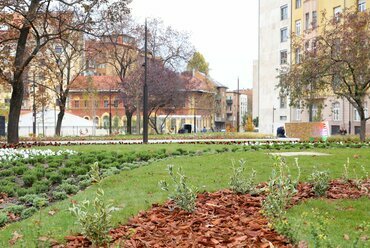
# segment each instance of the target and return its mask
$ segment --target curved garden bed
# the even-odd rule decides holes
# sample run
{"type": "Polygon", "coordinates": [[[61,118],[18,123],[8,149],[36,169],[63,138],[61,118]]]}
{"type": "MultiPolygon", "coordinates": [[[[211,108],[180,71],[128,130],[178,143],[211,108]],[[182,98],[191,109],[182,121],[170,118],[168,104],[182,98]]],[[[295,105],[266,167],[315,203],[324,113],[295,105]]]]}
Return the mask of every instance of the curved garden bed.
{"type": "MultiPolygon", "coordinates": [[[[288,239],[273,230],[269,222],[261,213],[263,200],[265,195],[236,194],[228,190],[224,190],[214,193],[203,193],[198,195],[196,203],[196,209],[192,214],[175,207],[171,200],[163,205],[154,205],[150,210],[140,213],[131,219],[128,223],[110,231],[112,243],[124,245],[124,247],[274,247],[292,247],[297,244],[290,243],[288,239]]],[[[357,199],[361,197],[370,197],[370,180],[368,179],[359,184],[351,180],[347,182],[340,180],[332,180],[325,196],[329,199],[357,199]]],[[[307,199],[315,197],[311,184],[305,183],[300,183],[297,188],[298,192],[292,199],[292,206],[307,199]]],[[[66,236],[67,243],[66,247],[87,247],[92,244],[82,236],[66,236]]],[[[301,242],[299,247],[307,247],[306,242],[301,242]]],[[[264,187],[263,183],[258,187],[264,187]]]]}

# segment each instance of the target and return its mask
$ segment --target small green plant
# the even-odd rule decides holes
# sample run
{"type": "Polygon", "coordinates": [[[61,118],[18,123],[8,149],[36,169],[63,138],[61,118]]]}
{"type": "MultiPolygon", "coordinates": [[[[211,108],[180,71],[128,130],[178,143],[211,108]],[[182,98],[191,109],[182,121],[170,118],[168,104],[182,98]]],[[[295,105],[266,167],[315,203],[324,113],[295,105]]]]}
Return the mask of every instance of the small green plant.
{"type": "MultiPolygon", "coordinates": [[[[168,165],[168,172],[173,182],[174,186],[174,190],[170,193],[169,198],[174,201],[177,206],[184,210],[188,212],[194,212],[196,205],[195,201],[196,201],[197,190],[193,186],[189,185],[187,181],[187,177],[183,174],[181,166],[175,175],[172,165],[168,165]]],[[[170,192],[169,187],[166,181],[160,181],[159,184],[162,190],[170,192]]]]}
{"type": "Polygon", "coordinates": [[[313,190],[316,196],[324,196],[326,193],[329,187],[329,172],[327,171],[318,171],[315,167],[315,169],[310,176],[309,179],[313,186],[313,190]]]}
{"type": "Polygon", "coordinates": [[[356,229],[356,235],[353,244],[353,246],[351,247],[355,248],[366,247],[366,244],[363,243],[368,242],[366,234],[369,231],[370,227],[370,222],[362,222],[356,229]]]}
{"type": "Polygon", "coordinates": [[[0,227],[4,226],[8,221],[9,220],[7,214],[5,213],[0,212],[0,227]]]}
{"type": "Polygon", "coordinates": [[[229,186],[230,184],[230,189],[236,193],[244,194],[247,193],[253,194],[257,193],[255,181],[256,175],[256,171],[254,170],[253,169],[249,177],[246,177],[242,174],[244,174],[246,161],[242,160],[239,161],[239,166],[236,166],[234,161],[232,161],[233,170],[233,174],[230,178],[229,186]]]}
{"type": "Polygon", "coordinates": [[[100,175],[100,171],[98,162],[95,162],[92,166],[91,164],[90,173],[91,182],[94,183],[99,183],[101,180],[102,179],[100,175]]]}
{"type": "Polygon", "coordinates": [[[293,179],[288,166],[282,158],[278,156],[274,156],[274,168],[271,176],[268,182],[267,191],[268,193],[262,205],[264,215],[274,224],[284,220],[286,215],[286,207],[290,204],[291,198],[297,193],[296,187],[299,181],[300,175],[300,168],[298,164],[298,160],[296,158],[295,163],[298,169],[298,175],[296,179],[293,179]]]}
{"type": "Polygon", "coordinates": [[[328,230],[327,230],[329,218],[329,214],[327,213],[323,213],[317,209],[312,209],[313,216],[313,220],[312,221],[309,225],[310,225],[310,232],[312,239],[313,243],[313,247],[318,248],[327,248],[334,247],[328,235],[328,230]]]}
{"type": "Polygon", "coordinates": [[[100,171],[98,163],[94,163],[91,167],[90,176],[92,182],[98,183],[99,187],[97,190],[95,199],[92,201],[86,200],[79,204],[74,204],[68,210],[77,218],[77,222],[80,226],[82,230],[81,233],[92,242],[95,247],[106,244],[110,240],[109,233],[111,214],[114,209],[110,204],[106,204],[103,199],[104,197],[104,192],[100,185],[101,179],[100,175],[100,171]]]}
{"type": "Polygon", "coordinates": [[[73,204],[73,206],[69,208],[69,211],[77,218],[77,222],[80,226],[82,231],[81,233],[92,242],[94,246],[98,247],[105,244],[109,241],[109,234],[108,236],[110,225],[111,213],[113,209],[110,205],[105,203],[103,199],[104,195],[104,191],[100,188],[96,191],[96,197],[92,202],[88,200],[83,201],[81,204],[73,204]]]}

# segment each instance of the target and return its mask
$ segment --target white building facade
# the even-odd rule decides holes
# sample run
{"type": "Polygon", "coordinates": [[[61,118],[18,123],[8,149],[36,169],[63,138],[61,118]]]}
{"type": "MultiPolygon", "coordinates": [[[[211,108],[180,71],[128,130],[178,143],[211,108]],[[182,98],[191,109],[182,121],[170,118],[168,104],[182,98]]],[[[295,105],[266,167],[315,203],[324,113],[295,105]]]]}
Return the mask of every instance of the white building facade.
{"type": "Polygon", "coordinates": [[[253,117],[259,117],[259,132],[264,133],[271,133],[275,134],[277,128],[287,122],[290,122],[290,117],[291,113],[287,97],[279,95],[279,90],[277,86],[279,82],[278,75],[279,69],[281,65],[289,63],[290,59],[290,46],[291,8],[291,1],[285,0],[277,0],[273,1],[267,0],[259,0],[259,56],[258,63],[255,67],[254,71],[258,74],[253,77],[258,81],[254,86],[256,90],[256,104],[258,109],[253,117]]]}

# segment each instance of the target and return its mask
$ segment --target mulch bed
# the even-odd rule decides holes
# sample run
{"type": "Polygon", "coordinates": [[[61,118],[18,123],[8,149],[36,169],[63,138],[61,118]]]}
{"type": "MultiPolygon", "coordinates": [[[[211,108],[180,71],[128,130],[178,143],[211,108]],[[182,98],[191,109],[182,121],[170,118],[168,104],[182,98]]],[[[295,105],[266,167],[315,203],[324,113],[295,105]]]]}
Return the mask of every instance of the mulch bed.
{"type": "MultiPolygon", "coordinates": [[[[260,213],[263,196],[239,195],[227,190],[214,193],[204,193],[198,195],[196,209],[192,214],[175,208],[173,202],[168,202],[163,205],[155,205],[148,211],[141,212],[128,223],[110,231],[113,244],[123,244],[124,247],[193,247],[293,247],[286,238],[276,232],[269,227],[267,219],[260,213]]],[[[359,187],[352,181],[345,183],[339,180],[333,180],[327,193],[327,199],[356,199],[365,196],[370,197],[370,180],[366,181],[359,187]]],[[[301,183],[298,187],[298,194],[293,198],[292,205],[307,199],[314,198],[311,185],[307,183],[301,183]]],[[[92,244],[81,236],[67,236],[67,247],[88,247],[92,244]]]]}

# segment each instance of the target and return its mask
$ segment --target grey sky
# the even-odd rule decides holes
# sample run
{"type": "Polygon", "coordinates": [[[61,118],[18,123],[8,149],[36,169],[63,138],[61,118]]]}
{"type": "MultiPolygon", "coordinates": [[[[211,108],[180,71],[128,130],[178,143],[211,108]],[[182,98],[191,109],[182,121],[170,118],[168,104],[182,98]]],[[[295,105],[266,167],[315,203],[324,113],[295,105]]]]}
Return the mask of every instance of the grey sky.
{"type": "Polygon", "coordinates": [[[211,69],[210,73],[213,78],[229,87],[231,89],[235,89],[237,84],[237,77],[240,76],[240,88],[252,88],[253,68],[253,60],[258,57],[258,0],[231,0],[227,1],[219,0],[134,0],[130,5],[133,15],[137,20],[142,21],[147,17],[157,17],[162,19],[166,25],[170,25],[179,30],[187,31],[191,34],[192,42],[197,50],[201,52],[210,64],[211,69]]]}

